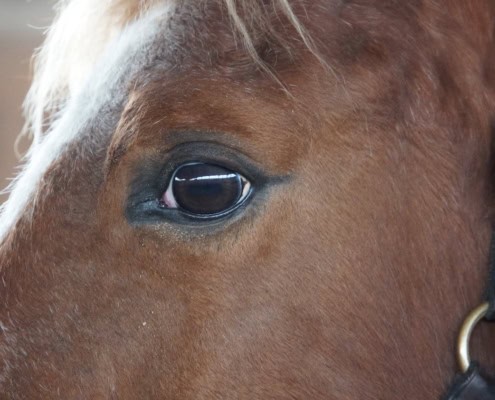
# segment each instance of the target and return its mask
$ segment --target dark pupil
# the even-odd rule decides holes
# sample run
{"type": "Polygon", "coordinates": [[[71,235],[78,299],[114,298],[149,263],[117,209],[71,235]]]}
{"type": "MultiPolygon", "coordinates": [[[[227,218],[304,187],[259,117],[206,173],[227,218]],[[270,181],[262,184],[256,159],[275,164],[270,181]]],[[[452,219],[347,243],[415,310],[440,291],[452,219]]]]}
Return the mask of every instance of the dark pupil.
{"type": "Polygon", "coordinates": [[[242,194],[243,184],[239,174],[219,166],[204,164],[193,164],[180,167],[175,174],[173,181],[173,192],[175,199],[180,207],[186,211],[196,214],[216,214],[227,210],[236,205],[242,194]]]}

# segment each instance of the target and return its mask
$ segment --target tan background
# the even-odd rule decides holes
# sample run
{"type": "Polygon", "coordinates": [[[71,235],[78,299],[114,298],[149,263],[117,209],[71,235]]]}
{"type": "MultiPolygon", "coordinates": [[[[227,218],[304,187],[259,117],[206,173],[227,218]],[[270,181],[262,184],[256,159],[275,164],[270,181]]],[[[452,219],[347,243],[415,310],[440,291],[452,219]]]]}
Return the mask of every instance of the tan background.
{"type": "MultiPolygon", "coordinates": [[[[0,0],[0,190],[6,187],[9,178],[13,178],[15,171],[15,166],[18,162],[14,154],[14,141],[21,129],[23,122],[21,114],[22,101],[29,86],[30,74],[30,59],[34,49],[41,44],[44,28],[48,26],[51,19],[54,0],[0,0]]],[[[6,195],[0,195],[0,203],[6,200],[6,195]]]]}

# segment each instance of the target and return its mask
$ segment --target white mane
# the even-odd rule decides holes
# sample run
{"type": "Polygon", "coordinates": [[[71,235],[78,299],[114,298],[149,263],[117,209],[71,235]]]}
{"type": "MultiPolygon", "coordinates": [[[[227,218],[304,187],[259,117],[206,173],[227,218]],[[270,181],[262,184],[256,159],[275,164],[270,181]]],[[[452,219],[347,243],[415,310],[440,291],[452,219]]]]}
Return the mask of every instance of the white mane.
{"type": "MultiPolygon", "coordinates": [[[[115,26],[96,31],[91,36],[91,30],[83,29],[79,26],[71,26],[71,22],[79,13],[85,16],[84,22],[88,24],[93,12],[80,5],[96,4],[97,0],[73,0],[66,6],[49,32],[46,43],[39,52],[33,85],[26,100],[27,122],[29,128],[34,136],[34,141],[26,157],[26,163],[22,173],[11,183],[9,200],[0,208],[0,243],[13,225],[25,210],[26,206],[38,193],[36,189],[50,165],[60,157],[68,146],[82,134],[90,121],[101,119],[99,112],[104,104],[117,104],[123,101],[122,81],[136,74],[143,66],[147,46],[155,39],[164,20],[166,21],[175,6],[171,1],[163,1],[137,18],[123,22],[124,14],[118,14],[122,25],[119,31],[115,26]],[[48,129],[43,129],[44,123],[48,121],[48,129]],[[76,45],[79,37],[81,41],[81,47],[76,45]],[[68,34],[73,35],[69,40],[68,34]],[[49,120],[44,119],[48,115],[49,120]],[[64,32],[66,26],[68,31],[64,32]]],[[[104,13],[95,11],[94,18],[100,17],[99,21],[104,24],[111,22],[104,19],[104,13]]],[[[91,20],[90,29],[96,22],[91,20]]],[[[114,0],[105,3],[116,4],[114,0]]],[[[110,11],[110,7],[103,9],[110,11]]]]}
{"type": "Polygon", "coordinates": [[[47,33],[45,42],[35,56],[34,69],[34,79],[30,90],[26,98],[24,107],[26,121],[25,132],[33,135],[35,142],[39,141],[46,128],[52,121],[53,115],[62,109],[68,98],[78,91],[103,53],[109,42],[121,33],[125,26],[142,16],[151,8],[161,3],[170,3],[170,0],[61,0],[57,6],[58,11],[56,19],[47,33]]]}

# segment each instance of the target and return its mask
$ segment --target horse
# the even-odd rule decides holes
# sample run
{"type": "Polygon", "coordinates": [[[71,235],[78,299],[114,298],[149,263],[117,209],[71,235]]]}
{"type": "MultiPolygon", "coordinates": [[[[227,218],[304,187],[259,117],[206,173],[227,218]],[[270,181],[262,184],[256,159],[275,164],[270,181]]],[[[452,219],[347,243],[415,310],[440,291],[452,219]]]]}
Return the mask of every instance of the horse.
{"type": "MultiPolygon", "coordinates": [[[[0,215],[0,399],[308,399],[345,400],[438,399],[446,393],[458,369],[454,344],[464,317],[478,305],[487,281],[489,248],[493,219],[493,127],[495,104],[495,7],[493,1],[435,0],[61,0],[56,17],[35,57],[33,83],[25,101],[26,129],[33,141],[0,215]]],[[[495,342],[490,324],[480,324],[471,340],[472,354],[487,374],[495,372],[495,342]]]]}

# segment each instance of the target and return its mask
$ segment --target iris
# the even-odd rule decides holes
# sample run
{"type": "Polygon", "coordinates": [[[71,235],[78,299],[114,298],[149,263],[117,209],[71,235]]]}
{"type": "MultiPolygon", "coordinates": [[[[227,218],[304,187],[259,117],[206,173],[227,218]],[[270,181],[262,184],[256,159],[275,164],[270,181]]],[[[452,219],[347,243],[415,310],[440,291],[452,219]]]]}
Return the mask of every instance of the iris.
{"type": "Polygon", "coordinates": [[[190,214],[201,216],[215,215],[227,213],[233,210],[244,201],[249,194],[251,189],[251,183],[239,173],[218,165],[203,163],[190,163],[179,166],[174,172],[169,183],[168,187],[161,200],[162,204],[168,208],[175,208],[190,214]]]}

